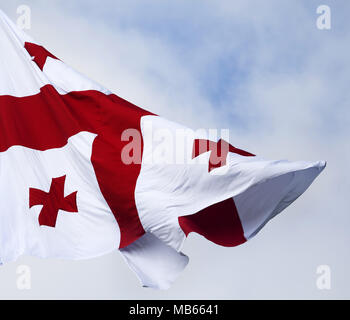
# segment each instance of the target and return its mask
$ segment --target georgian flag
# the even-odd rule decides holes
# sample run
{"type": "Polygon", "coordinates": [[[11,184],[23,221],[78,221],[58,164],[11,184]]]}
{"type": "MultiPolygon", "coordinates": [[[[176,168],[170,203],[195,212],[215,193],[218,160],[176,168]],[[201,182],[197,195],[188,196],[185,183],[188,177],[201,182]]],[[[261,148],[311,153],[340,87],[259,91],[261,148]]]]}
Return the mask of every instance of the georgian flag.
{"type": "Polygon", "coordinates": [[[268,161],[233,146],[224,140],[211,140],[201,134],[139,108],[117,96],[73,70],[21,31],[0,11],[0,263],[13,261],[25,254],[48,258],[82,259],[95,257],[118,249],[144,286],[164,289],[168,287],[188,263],[188,258],[180,250],[189,232],[196,232],[217,244],[225,246],[236,246],[250,239],[273,217],[278,214],[302,194],[325,167],[325,161],[311,162],[268,161]],[[173,142],[180,132],[185,143],[173,142]]]}

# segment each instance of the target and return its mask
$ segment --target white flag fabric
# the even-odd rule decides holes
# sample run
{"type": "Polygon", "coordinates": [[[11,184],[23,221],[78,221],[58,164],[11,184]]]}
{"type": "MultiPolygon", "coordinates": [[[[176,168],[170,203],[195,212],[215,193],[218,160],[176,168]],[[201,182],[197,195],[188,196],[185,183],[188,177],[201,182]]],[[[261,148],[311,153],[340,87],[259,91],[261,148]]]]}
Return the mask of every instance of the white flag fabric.
{"type": "Polygon", "coordinates": [[[298,198],[310,185],[327,164],[323,161],[300,161],[296,162],[267,160],[231,145],[222,137],[212,140],[205,135],[158,116],[126,101],[72,69],[21,31],[0,10],[0,261],[5,264],[25,254],[48,258],[83,259],[95,257],[118,249],[144,286],[167,289],[188,263],[188,258],[180,251],[189,232],[196,232],[217,244],[229,247],[238,245],[250,239],[272,218],[298,198]]]}

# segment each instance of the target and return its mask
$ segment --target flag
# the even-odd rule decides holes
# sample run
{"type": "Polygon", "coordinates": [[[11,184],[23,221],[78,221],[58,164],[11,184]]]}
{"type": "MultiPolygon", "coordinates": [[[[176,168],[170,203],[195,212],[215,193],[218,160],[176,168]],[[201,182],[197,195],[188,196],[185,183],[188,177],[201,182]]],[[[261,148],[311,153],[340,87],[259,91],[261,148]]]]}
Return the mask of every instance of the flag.
{"type": "Polygon", "coordinates": [[[72,69],[20,30],[0,10],[0,263],[13,261],[24,254],[46,258],[87,259],[118,250],[144,286],[163,289],[168,288],[188,263],[188,257],[180,251],[189,233],[196,232],[216,244],[229,247],[241,244],[253,237],[269,220],[283,210],[302,194],[325,167],[325,161],[308,162],[270,161],[243,150],[223,137],[216,139],[163,118],[130,103],[72,69]]]}

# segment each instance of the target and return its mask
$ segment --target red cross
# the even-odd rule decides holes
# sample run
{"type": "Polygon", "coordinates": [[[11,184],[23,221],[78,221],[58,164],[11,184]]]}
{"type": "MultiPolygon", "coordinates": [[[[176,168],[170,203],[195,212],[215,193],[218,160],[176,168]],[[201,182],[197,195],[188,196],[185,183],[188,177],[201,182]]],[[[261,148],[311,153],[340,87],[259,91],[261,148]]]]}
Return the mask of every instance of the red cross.
{"type": "Polygon", "coordinates": [[[204,139],[195,139],[193,145],[192,155],[192,159],[196,157],[205,152],[211,151],[209,162],[209,166],[208,170],[209,172],[214,169],[225,165],[227,157],[228,152],[236,153],[243,156],[255,156],[255,155],[243,150],[237,148],[233,146],[227,142],[225,140],[221,139],[217,142],[212,141],[204,139]]]}
{"type": "Polygon", "coordinates": [[[44,66],[48,56],[49,57],[50,57],[58,60],[58,58],[53,55],[47,50],[43,47],[33,43],[26,42],[25,44],[25,48],[32,57],[34,57],[34,61],[43,72],[43,70],[44,66]]]}
{"type": "Polygon", "coordinates": [[[78,212],[76,200],[77,191],[71,194],[64,198],[64,189],[66,176],[55,178],[53,177],[49,192],[48,193],[38,189],[32,188],[29,189],[29,207],[31,208],[37,205],[44,205],[39,215],[39,225],[44,225],[52,227],[55,227],[58,213],[59,210],[70,212],[78,212]]]}

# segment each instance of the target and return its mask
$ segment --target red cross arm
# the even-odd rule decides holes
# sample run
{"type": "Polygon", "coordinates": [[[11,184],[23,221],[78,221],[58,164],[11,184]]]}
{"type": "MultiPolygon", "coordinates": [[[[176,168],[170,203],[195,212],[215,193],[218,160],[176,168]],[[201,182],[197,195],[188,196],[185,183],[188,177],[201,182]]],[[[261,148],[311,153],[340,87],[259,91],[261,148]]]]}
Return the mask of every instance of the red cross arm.
{"type": "Polygon", "coordinates": [[[194,141],[192,153],[192,159],[196,157],[205,152],[211,151],[209,162],[209,166],[208,170],[209,172],[214,169],[226,165],[226,161],[228,152],[235,153],[244,156],[255,156],[255,155],[243,150],[237,148],[233,146],[227,142],[225,140],[221,139],[217,142],[212,141],[204,139],[195,139],[194,141]]]}
{"type": "Polygon", "coordinates": [[[77,191],[73,193],[64,198],[62,202],[61,201],[61,205],[60,209],[69,212],[78,212],[76,197],[77,197],[77,191]]]}
{"type": "Polygon", "coordinates": [[[43,70],[44,66],[48,57],[59,60],[58,58],[53,55],[47,50],[43,47],[33,43],[27,42],[25,44],[25,48],[32,57],[34,57],[34,61],[43,72],[43,70]]]}
{"type": "Polygon", "coordinates": [[[29,191],[29,201],[30,199],[29,207],[31,208],[34,206],[38,205],[42,205],[45,203],[48,193],[45,192],[41,190],[33,188],[30,188],[29,191]]]}

